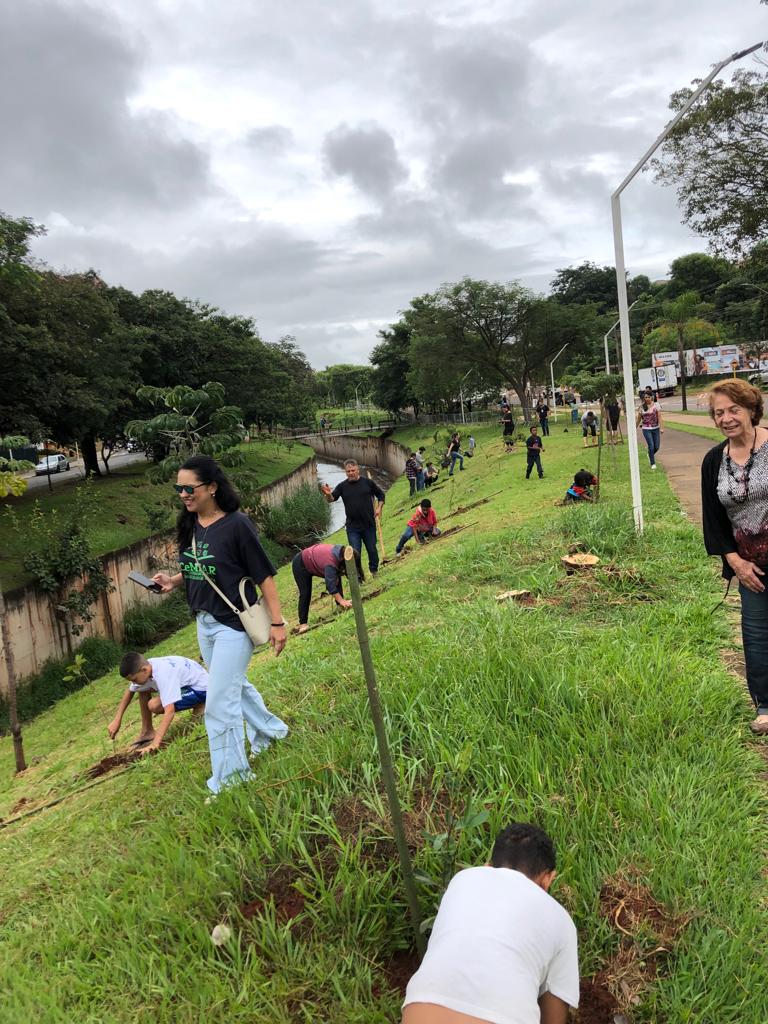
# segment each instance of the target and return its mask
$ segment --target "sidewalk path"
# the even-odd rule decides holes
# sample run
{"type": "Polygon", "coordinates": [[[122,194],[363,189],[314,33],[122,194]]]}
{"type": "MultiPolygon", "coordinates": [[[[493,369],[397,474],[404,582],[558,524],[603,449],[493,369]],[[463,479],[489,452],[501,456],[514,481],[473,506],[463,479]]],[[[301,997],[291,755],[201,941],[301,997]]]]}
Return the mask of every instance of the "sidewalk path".
{"type": "MultiPolygon", "coordinates": [[[[700,525],[702,516],[701,506],[700,479],[700,469],[703,458],[716,442],[675,429],[671,426],[666,428],[661,440],[661,447],[657,455],[657,460],[663,466],[671,485],[691,519],[700,525]]],[[[643,447],[641,443],[641,458],[643,447]]]]}

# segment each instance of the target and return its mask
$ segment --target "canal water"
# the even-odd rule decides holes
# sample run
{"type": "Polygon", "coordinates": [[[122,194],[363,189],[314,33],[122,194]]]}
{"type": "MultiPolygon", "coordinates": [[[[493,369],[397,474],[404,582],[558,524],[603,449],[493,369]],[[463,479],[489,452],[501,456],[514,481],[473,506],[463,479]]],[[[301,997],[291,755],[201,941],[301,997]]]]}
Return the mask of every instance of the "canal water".
{"type": "MultiPolygon", "coordinates": [[[[333,489],[337,484],[346,479],[346,475],[341,464],[327,461],[321,461],[318,457],[317,464],[317,478],[319,484],[327,484],[333,489]]],[[[345,518],[344,502],[340,500],[330,504],[331,520],[327,537],[344,526],[345,518]]],[[[386,492],[393,482],[390,476],[385,472],[377,468],[361,466],[361,475],[366,476],[369,469],[375,482],[386,492]]]]}

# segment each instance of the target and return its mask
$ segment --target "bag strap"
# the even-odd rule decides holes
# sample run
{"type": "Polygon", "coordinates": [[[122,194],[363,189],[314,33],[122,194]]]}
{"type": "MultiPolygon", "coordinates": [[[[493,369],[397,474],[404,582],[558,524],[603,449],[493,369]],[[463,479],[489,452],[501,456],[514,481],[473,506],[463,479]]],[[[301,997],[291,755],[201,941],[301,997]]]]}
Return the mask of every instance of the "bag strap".
{"type": "MultiPolygon", "coordinates": [[[[210,577],[203,569],[197,557],[195,537],[193,527],[192,542],[192,548],[194,559],[204,578],[235,614],[241,614],[241,610],[236,607],[214,582],[210,577]]],[[[241,581],[241,598],[243,593],[242,589],[244,581],[241,581]]]]}

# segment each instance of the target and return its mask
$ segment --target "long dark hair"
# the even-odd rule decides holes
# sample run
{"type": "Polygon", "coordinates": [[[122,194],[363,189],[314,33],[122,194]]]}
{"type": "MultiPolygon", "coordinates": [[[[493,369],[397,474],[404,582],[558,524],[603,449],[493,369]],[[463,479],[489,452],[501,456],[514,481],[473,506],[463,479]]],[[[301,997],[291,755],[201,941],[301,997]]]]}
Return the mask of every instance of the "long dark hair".
{"type": "MultiPolygon", "coordinates": [[[[215,502],[224,513],[234,512],[240,508],[240,499],[231,482],[214,459],[205,455],[196,455],[191,457],[181,465],[180,469],[193,472],[202,485],[216,483],[215,502]]],[[[183,508],[177,518],[177,542],[180,552],[191,544],[193,531],[197,515],[183,508]]]]}

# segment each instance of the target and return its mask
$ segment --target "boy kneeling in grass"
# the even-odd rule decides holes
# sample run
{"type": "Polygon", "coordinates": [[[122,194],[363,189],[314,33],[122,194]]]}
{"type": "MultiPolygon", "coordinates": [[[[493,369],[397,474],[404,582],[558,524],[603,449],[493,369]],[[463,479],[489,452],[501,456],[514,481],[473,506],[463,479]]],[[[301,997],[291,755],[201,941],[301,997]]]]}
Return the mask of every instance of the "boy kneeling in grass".
{"type": "Polygon", "coordinates": [[[145,753],[158,749],[177,711],[192,709],[199,713],[204,710],[208,683],[208,672],[194,660],[179,656],[155,657],[148,659],[138,652],[128,652],[122,657],[119,668],[120,675],[130,681],[113,720],[107,727],[110,738],[114,739],[120,729],[123,716],[135,693],[138,693],[141,712],[142,729],[139,738],[131,745],[145,753]],[[152,716],[163,715],[156,732],[153,726],[152,716]],[[150,696],[154,690],[159,696],[150,696]]]}
{"type": "Polygon", "coordinates": [[[556,874],[554,846],[546,833],[532,824],[512,823],[497,836],[489,865],[464,869],[455,875],[442,897],[423,962],[408,984],[403,1007],[403,1024],[567,1024],[569,1006],[579,1006],[579,978],[576,929],[567,911],[547,893],[556,874]]]}
{"type": "Polygon", "coordinates": [[[415,536],[419,544],[425,544],[425,536],[440,536],[440,531],[437,527],[437,518],[430,499],[423,499],[415,510],[406,527],[396,547],[396,554],[400,554],[408,540],[415,536]]]}

